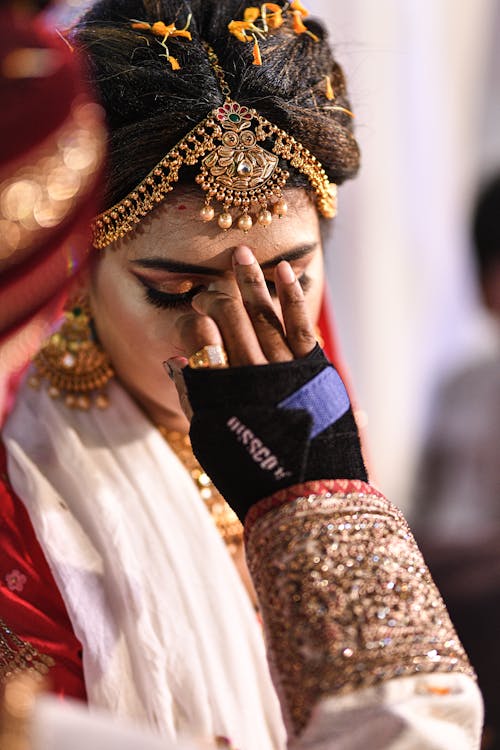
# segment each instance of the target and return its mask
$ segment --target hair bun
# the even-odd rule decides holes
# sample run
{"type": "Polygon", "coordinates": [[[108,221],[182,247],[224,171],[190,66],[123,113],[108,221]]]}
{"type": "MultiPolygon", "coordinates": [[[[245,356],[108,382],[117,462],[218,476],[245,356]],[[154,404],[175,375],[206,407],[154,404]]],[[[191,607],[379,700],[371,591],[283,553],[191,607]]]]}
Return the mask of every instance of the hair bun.
{"type": "MultiPolygon", "coordinates": [[[[100,0],[75,26],[73,38],[87,56],[90,76],[99,93],[106,112],[110,131],[109,175],[106,204],[111,205],[123,198],[178,141],[224,99],[202,42],[207,42],[216,50],[235,99],[245,105],[254,107],[275,124],[298,139],[321,161],[331,180],[339,183],[355,174],[359,166],[359,149],[352,133],[352,123],[342,70],[333,58],[324,26],[318,21],[306,20],[317,40],[306,34],[296,35],[288,24],[267,34],[261,42],[262,66],[253,65],[252,44],[242,43],[228,32],[230,20],[243,18],[244,10],[253,3],[229,0],[100,0]],[[190,16],[191,39],[168,37],[169,53],[178,61],[180,69],[173,69],[167,60],[159,38],[148,32],[132,28],[132,21],[175,23],[177,28],[183,27],[190,16]],[[328,98],[329,85],[334,95],[334,100],[328,98]]],[[[304,184],[300,177],[295,184],[304,184]]]]}

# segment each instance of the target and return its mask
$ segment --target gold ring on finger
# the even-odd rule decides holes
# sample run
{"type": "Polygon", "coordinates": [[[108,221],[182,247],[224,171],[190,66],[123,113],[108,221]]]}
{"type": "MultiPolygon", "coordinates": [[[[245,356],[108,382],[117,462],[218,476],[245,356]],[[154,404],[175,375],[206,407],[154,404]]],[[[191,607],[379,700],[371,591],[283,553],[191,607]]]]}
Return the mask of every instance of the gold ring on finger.
{"type": "Polygon", "coordinates": [[[218,369],[228,368],[228,359],[227,354],[223,346],[219,344],[214,345],[206,345],[191,356],[188,361],[189,366],[193,369],[201,369],[205,368],[218,369]]]}

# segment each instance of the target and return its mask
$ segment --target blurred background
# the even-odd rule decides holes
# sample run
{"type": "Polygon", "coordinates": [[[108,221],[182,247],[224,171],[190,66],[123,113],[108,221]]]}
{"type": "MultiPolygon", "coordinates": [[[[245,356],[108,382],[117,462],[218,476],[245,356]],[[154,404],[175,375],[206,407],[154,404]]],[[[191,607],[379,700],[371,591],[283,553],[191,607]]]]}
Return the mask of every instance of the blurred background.
{"type": "Polygon", "coordinates": [[[341,189],[339,215],[328,258],[329,274],[339,333],[360,406],[367,418],[367,439],[372,472],[382,491],[408,512],[421,447],[429,426],[436,386],[453,371],[478,357],[493,356],[499,337],[495,325],[481,307],[471,255],[470,226],[478,190],[500,167],[500,0],[431,1],[351,0],[344,2],[309,0],[308,7],[326,20],[337,55],[346,70],[364,161],[359,178],[341,189]]]}
{"type": "Polygon", "coordinates": [[[479,679],[486,710],[483,750],[500,750],[500,44],[500,0],[427,1],[367,0],[309,0],[309,7],[326,20],[338,58],[346,70],[364,160],[359,178],[341,189],[339,214],[327,257],[332,298],[341,343],[361,411],[372,479],[392,501],[405,511],[479,679]],[[480,192],[496,178],[497,183],[477,219],[476,207],[480,192]],[[477,247],[483,256],[482,275],[478,274],[477,247]]]}

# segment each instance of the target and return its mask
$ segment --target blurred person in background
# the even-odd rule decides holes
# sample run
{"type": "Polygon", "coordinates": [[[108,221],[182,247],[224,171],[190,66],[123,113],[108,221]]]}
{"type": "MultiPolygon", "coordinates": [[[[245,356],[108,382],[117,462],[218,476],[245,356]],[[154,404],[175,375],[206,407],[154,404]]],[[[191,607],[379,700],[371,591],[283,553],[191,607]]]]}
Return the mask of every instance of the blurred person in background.
{"type": "MultiPolygon", "coordinates": [[[[486,706],[486,727],[483,747],[489,750],[500,750],[500,346],[499,353],[465,368],[444,383],[437,394],[430,432],[426,441],[417,478],[417,490],[413,525],[433,575],[449,609],[452,619],[477,671],[486,706]]],[[[485,306],[497,322],[500,343],[500,175],[480,193],[473,222],[473,240],[478,278],[485,306]]]]}

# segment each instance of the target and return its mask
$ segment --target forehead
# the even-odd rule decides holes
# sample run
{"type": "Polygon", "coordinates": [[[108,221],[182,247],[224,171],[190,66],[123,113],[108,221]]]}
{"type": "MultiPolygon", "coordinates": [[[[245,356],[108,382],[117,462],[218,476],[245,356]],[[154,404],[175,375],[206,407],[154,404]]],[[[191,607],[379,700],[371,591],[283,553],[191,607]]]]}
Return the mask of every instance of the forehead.
{"type": "Polygon", "coordinates": [[[180,260],[186,263],[208,265],[214,269],[227,267],[232,252],[237,245],[244,244],[251,246],[260,264],[296,248],[320,243],[320,231],[317,211],[312,201],[303,189],[291,189],[284,192],[289,209],[286,218],[275,217],[270,227],[263,227],[257,224],[246,234],[234,227],[226,233],[220,229],[216,219],[208,223],[203,223],[199,216],[203,203],[203,195],[178,189],[172,193],[166,201],[140,224],[133,236],[119,244],[129,261],[153,257],[180,260]]]}

